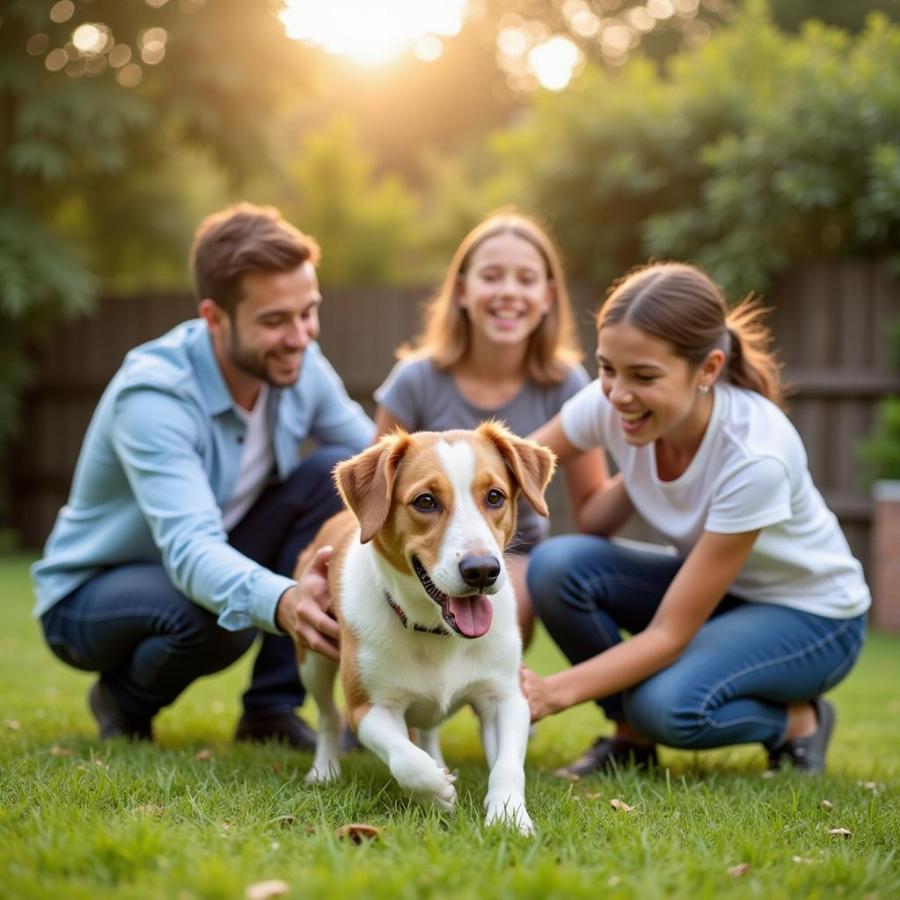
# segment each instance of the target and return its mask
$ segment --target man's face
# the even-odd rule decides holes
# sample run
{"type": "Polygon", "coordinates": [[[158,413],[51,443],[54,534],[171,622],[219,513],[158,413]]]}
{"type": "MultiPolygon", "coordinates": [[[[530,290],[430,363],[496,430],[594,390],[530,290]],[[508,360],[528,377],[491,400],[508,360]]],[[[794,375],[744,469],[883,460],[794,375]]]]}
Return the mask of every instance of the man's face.
{"type": "Polygon", "coordinates": [[[283,273],[251,273],[243,277],[243,295],[231,320],[230,334],[224,348],[231,365],[246,375],[262,380],[277,388],[292,385],[300,375],[304,350],[318,338],[320,326],[318,312],[321,299],[314,265],[307,261],[294,271],[283,273]]]}

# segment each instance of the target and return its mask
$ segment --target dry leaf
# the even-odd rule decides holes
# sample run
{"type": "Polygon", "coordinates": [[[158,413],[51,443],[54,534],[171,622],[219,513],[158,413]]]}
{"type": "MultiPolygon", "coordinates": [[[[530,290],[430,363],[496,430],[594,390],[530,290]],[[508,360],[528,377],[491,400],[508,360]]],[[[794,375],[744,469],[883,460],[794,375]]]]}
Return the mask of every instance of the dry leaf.
{"type": "Polygon", "coordinates": [[[602,799],[602,794],[599,792],[588,792],[583,796],[588,800],[598,800],[602,799]]]}
{"type": "Polygon", "coordinates": [[[833,809],[833,805],[828,799],[822,799],[819,804],[820,808],[826,811],[830,811],[833,809]]]}
{"type": "Polygon", "coordinates": [[[336,831],[337,837],[341,840],[348,839],[356,844],[360,844],[365,839],[378,839],[383,833],[383,829],[364,823],[351,823],[339,827],[336,831]]]}
{"type": "Polygon", "coordinates": [[[280,762],[273,763],[271,768],[274,773],[281,773],[284,769],[284,763],[280,762]]]}
{"type": "Polygon", "coordinates": [[[293,826],[296,822],[296,817],[291,814],[287,814],[281,816],[276,819],[281,828],[288,828],[293,826]]]}
{"type": "Polygon", "coordinates": [[[252,884],[247,887],[245,893],[246,900],[266,900],[269,898],[285,895],[289,890],[289,886],[284,880],[268,880],[252,884]]]}
{"type": "Polygon", "coordinates": [[[745,875],[749,872],[751,867],[749,863],[741,863],[727,869],[727,873],[730,877],[735,878],[743,877],[745,875]]]}
{"type": "Polygon", "coordinates": [[[774,777],[775,773],[772,769],[767,769],[762,772],[760,777],[763,779],[770,779],[774,777]]]}
{"type": "Polygon", "coordinates": [[[614,798],[610,800],[610,806],[617,811],[622,811],[628,813],[632,812],[634,808],[618,798],[614,798]]]}
{"type": "Polygon", "coordinates": [[[146,815],[155,817],[159,817],[163,814],[164,810],[162,806],[155,804],[145,804],[147,805],[142,805],[135,808],[135,812],[146,815]]]}
{"type": "Polygon", "coordinates": [[[59,757],[67,757],[73,755],[73,750],[55,745],[50,748],[51,755],[59,757]]]}
{"type": "Polygon", "coordinates": [[[21,729],[21,724],[18,720],[12,719],[4,720],[4,724],[8,729],[17,731],[21,729]]]}
{"type": "Polygon", "coordinates": [[[828,834],[833,836],[850,837],[852,833],[851,831],[842,827],[837,828],[833,828],[828,830],[828,834]]]}
{"type": "Polygon", "coordinates": [[[805,864],[809,865],[815,863],[815,860],[795,855],[791,857],[793,862],[799,864],[805,864]]]}
{"type": "Polygon", "coordinates": [[[212,759],[213,755],[211,750],[207,749],[202,749],[196,753],[195,758],[198,761],[208,761],[212,759]]]}

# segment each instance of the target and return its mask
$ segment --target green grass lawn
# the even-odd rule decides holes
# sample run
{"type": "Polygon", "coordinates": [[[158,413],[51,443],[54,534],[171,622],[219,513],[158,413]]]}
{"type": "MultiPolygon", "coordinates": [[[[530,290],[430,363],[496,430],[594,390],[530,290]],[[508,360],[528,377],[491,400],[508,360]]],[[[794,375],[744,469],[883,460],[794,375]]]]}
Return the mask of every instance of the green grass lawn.
{"type": "MultiPolygon", "coordinates": [[[[758,746],[693,754],[662,750],[663,770],[648,776],[629,772],[568,783],[552,777],[551,769],[579,752],[603,726],[590,704],[541,723],[530,746],[526,798],[539,835],[532,840],[481,824],[486,772],[472,714],[462,712],[444,727],[445,757],[459,772],[459,807],[451,819],[410,802],[370,754],[357,754],[345,761],[345,776],[336,786],[311,788],[302,781],[312,757],[276,747],[233,746],[230,742],[250,661],[194,686],[157,720],[157,746],[99,743],[84,701],[91,677],[63,666],[48,652],[30,615],[31,595],[25,558],[0,558],[0,791],[0,898],[242,898],[250,885],[270,879],[286,881],[289,897],[527,897],[899,897],[900,638],[873,634],[856,669],[834,693],[839,719],[827,777],[804,777],[790,772],[763,779],[764,754],[758,746]],[[384,829],[381,838],[358,845],[337,839],[338,826],[363,821],[384,829]],[[635,808],[630,814],[610,807],[615,797],[635,808]],[[738,877],[728,870],[745,863],[750,869],[738,877]],[[851,831],[847,837],[828,834],[835,827],[851,831]]],[[[554,671],[563,661],[545,637],[528,654],[537,671],[554,671]]]]}

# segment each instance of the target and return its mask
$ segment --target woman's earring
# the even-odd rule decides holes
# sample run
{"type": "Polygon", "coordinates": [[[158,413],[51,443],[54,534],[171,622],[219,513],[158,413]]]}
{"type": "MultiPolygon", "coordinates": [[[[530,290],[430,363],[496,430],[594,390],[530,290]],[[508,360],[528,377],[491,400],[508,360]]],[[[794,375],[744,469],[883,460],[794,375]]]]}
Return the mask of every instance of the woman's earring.
{"type": "Polygon", "coordinates": [[[701,393],[706,394],[708,393],[710,389],[709,385],[705,384],[701,384],[697,387],[701,393]]]}

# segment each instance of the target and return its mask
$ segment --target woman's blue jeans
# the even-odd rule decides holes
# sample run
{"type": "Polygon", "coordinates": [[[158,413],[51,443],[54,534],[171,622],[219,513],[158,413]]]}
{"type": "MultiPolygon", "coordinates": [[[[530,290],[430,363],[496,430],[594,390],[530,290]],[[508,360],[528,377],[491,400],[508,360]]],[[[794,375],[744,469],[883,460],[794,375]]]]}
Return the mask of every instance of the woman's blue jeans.
{"type": "MultiPolygon", "coordinates": [[[[76,668],[101,673],[102,682],[124,712],[138,719],[150,719],[162,708],[172,703],[196,678],[226,669],[246,652],[260,632],[254,628],[231,632],[220,627],[214,614],[185,597],[173,586],[160,563],[134,563],[115,566],[87,581],[41,617],[45,639],[56,656],[76,668]]],[[[330,474],[336,463],[352,454],[349,450],[329,446],[303,460],[287,481],[269,486],[229,535],[229,543],[248,557],[280,574],[292,575],[300,551],[312,540],[322,523],[342,507],[330,474]]],[[[289,636],[263,633],[250,684],[243,697],[244,709],[253,716],[288,711],[302,704],[305,694],[299,678],[293,641],[289,636]]]]}
{"type": "MultiPolygon", "coordinates": [[[[788,703],[812,699],[833,687],[847,675],[857,658],[866,631],[866,615],[848,619],[833,619],[782,606],[747,601],[727,594],[676,662],[628,690],[597,700],[609,719],[627,723],[655,742],[682,749],[703,749],[757,741],[770,748],[780,743],[785,733],[788,703]]],[[[533,551],[526,580],[537,615],[573,665],[599,654],[622,640],[621,630],[636,634],[647,627],[683,560],[664,553],[630,547],[593,536],[552,537],[533,551]]]]}

